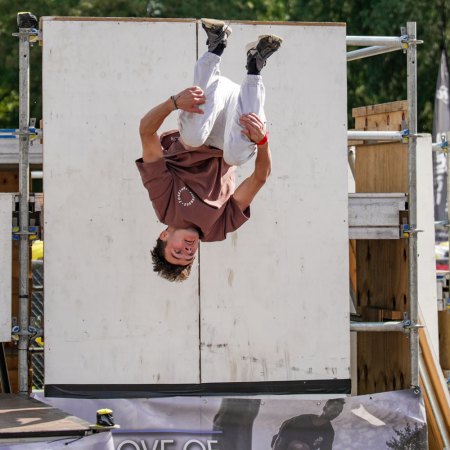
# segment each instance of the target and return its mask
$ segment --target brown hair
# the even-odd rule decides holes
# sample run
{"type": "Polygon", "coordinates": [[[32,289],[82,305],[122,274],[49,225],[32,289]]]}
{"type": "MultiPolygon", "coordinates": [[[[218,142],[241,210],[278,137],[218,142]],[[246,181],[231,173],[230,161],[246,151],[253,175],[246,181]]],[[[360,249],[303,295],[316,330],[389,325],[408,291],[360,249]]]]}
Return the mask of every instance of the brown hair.
{"type": "Polygon", "coordinates": [[[189,277],[192,267],[192,263],[186,266],[180,265],[176,265],[168,262],[165,258],[165,252],[166,242],[159,238],[158,238],[155,246],[151,252],[153,264],[153,270],[158,273],[158,275],[170,281],[180,282],[185,280],[189,277]]]}

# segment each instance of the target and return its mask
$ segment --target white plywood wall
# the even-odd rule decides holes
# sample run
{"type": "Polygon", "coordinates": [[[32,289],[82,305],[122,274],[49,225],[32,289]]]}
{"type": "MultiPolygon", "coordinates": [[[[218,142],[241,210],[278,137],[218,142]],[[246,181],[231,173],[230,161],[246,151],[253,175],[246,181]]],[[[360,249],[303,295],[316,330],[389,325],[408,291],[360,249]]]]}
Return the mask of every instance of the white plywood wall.
{"type": "MultiPolygon", "coordinates": [[[[252,219],[225,242],[201,245],[201,270],[195,267],[188,282],[171,284],[153,274],[149,251],[163,226],[156,219],[133,162],[140,154],[138,122],[148,109],[191,83],[197,48],[197,24],[193,21],[60,20],[43,19],[44,50],[43,57],[45,208],[46,384],[138,384],[289,380],[349,378],[348,278],[345,27],[328,25],[232,23],[233,33],[222,62],[222,74],[240,82],[245,73],[245,44],[260,34],[271,32],[286,38],[281,50],[271,57],[263,73],[267,91],[266,110],[274,161],[272,176],[252,206],[252,219]]],[[[252,170],[252,161],[240,171],[239,182],[252,170]]],[[[199,53],[205,49],[203,31],[199,29],[199,53]]],[[[163,128],[175,128],[176,117],[174,113],[163,128]]]]}
{"type": "MultiPolygon", "coordinates": [[[[142,153],[138,131],[140,118],[154,105],[172,92],[181,90],[189,79],[196,59],[196,23],[189,22],[73,21],[44,20],[43,95],[45,141],[44,146],[45,238],[45,279],[46,383],[156,383],[160,382],[189,383],[198,382],[198,293],[197,268],[183,286],[169,284],[153,275],[149,252],[162,228],[151,209],[147,194],[143,188],[134,161],[142,153]]],[[[176,127],[176,119],[173,115],[166,126],[176,127]]]]}
{"type": "Polygon", "coordinates": [[[11,325],[12,327],[11,316],[12,312],[11,307],[11,300],[12,288],[11,283],[12,269],[12,214],[13,194],[5,193],[0,193],[0,283],[0,342],[7,342],[11,341],[11,325]]]}
{"type": "Polygon", "coordinates": [[[430,134],[420,134],[417,141],[417,228],[422,231],[418,233],[417,243],[418,257],[418,291],[419,305],[423,321],[427,328],[430,339],[429,343],[433,348],[436,355],[439,355],[439,340],[437,306],[436,276],[435,243],[433,178],[432,147],[432,139],[430,134]]]}
{"type": "MultiPolygon", "coordinates": [[[[347,149],[345,28],[337,26],[319,26],[243,25],[233,24],[234,35],[223,59],[222,73],[237,81],[243,77],[243,43],[250,41],[260,34],[270,32],[284,37],[282,48],[270,58],[262,73],[266,88],[266,110],[273,160],[272,176],[252,204],[252,219],[226,241],[202,247],[201,259],[212,263],[201,264],[202,332],[202,382],[251,381],[349,378],[349,317],[347,193],[347,149]]],[[[242,177],[254,167],[252,160],[242,172],[242,177]]]]}

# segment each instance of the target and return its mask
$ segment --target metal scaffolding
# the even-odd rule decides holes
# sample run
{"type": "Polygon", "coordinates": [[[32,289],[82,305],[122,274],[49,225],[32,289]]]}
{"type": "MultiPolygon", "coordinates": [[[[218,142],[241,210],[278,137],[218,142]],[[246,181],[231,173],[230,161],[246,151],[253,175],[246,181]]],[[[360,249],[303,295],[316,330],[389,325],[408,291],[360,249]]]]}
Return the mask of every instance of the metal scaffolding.
{"type": "MultiPolygon", "coordinates": [[[[408,128],[400,132],[348,131],[348,139],[375,141],[401,141],[408,145],[408,165],[409,191],[408,195],[409,225],[408,235],[409,243],[409,307],[407,320],[400,322],[351,322],[350,331],[383,332],[389,331],[407,333],[409,337],[409,353],[411,388],[418,389],[420,375],[434,415],[438,429],[446,449],[448,447],[450,439],[438,405],[420,352],[418,330],[423,326],[418,323],[418,272],[417,223],[417,132],[417,45],[423,42],[416,39],[416,22],[407,22],[406,35],[395,38],[383,37],[347,37],[347,46],[372,45],[364,49],[353,51],[347,53],[347,61],[353,60],[401,49],[406,52],[407,81],[408,128]]],[[[447,140],[433,145],[433,151],[448,151],[448,135],[447,140]]],[[[450,177],[447,178],[447,189],[450,189],[450,177]]],[[[447,168],[450,165],[447,157],[447,168]]]]}
{"type": "Polygon", "coordinates": [[[19,138],[19,231],[15,234],[19,236],[19,318],[18,325],[12,331],[18,338],[18,374],[19,394],[28,395],[29,391],[28,351],[30,335],[35,334],[30,332],[29,301],[29,272],[30,268],[29,259],[30,255],[29,230],[29,205],[30,195],[29,176],[30,170],[29,157],[30,137],[36,134],[30,130],[30,126],[34,127],[34,123],[30,124],[30,82],[29,78],[30,68],[30,63],[29,59],[31,42],[36,39],[39,33],[33,26],[33,17],[26,13],[18,13],[18,20],[19,32],[12,34],[19,38],[19,129],[17,133],[19,138]]]}
{"type": "Polygon", "coordinates": [[[399,132],[373,131],[348,131],[348,138],[377,141],[401,141],[408,144],[408,158],[409,192],[408,198],[409,212],[409,304],[408,320],[403,322],[381,323],[373,323],[351,322],[351,331],[371,331],[382,332],[389,331],[409,333],[410,353],[410,372],[411,384],[413,388],[419,386],[419,364],[418,315],[417,242],[417,200],[416,155],[417,121],[417,78],[416,47],[421,41],[416,40],[416,22],[407,22],[406,34],[399,37],[373,37],[347,36],[347,46],[369,46],[363,49],[347,52],[347,62],[392,51],[401,50],[406,51],[407,77],[408,124],[408,129],[399,132]]]}

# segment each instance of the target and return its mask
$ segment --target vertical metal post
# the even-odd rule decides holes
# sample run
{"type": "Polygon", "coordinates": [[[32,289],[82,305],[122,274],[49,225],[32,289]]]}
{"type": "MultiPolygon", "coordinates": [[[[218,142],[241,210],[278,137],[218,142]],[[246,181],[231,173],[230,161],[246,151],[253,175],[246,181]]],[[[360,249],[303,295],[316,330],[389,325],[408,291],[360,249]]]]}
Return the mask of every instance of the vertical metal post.
{"type": "MultiPolygon", "coordinates": [[[[409,242],[409,318],[414,326],[418,320],[418,287],[417,264],[417,180],[416,166],[417,128],[417,75],[416,52],[416,22],[407,22],[407,33],[409,45],[407,51],[407,86],[408,108],[408,126],[410,135],[408,153],[409,181],[409,219],[411,231],[409,242]]],[[[410,333],[410,364],[411,386],[419,386],[419,338],[417,329],[412,327],[410,333]]]]}
{"type": "Polygon", "coordinates": [[[28,234],[29,228],[29,116],[29,59],[30,47],[28,29],[20,28],[19,33],[19,122],[19,193],[20,197],[19,210],[19,224],[20,228],[19,241],[19,324],[20,328],[18,346],[18,359],[19,393],[27,395],[29,391],[28,362],[28,341],[29,307],[29,238],[28,234]]]}

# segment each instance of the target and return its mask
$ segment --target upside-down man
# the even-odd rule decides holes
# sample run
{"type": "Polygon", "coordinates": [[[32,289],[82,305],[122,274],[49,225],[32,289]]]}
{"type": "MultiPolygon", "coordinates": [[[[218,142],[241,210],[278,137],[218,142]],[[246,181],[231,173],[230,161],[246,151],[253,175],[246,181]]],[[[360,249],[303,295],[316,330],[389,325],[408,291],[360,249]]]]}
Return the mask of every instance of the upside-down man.
{"type": "Polygon", "coordinates": [[[168,227],[161,232],[152,253],[154,270],[169,281],[182,281],[188,277],[200,241],[207,242],[225,240],[226,234],[238,228],[250,218],[250,204],[269,176],[271,168],[271,157],[263,111],[265,92],[260,72],[267,60],[281,45],[282,39],[273,35],[259,36],[258,41],[248,45],[247,53],[247,76],[241,86],[220,75],[219,64],[231,30],[224,22],[211,19],[202,19],[202,25],[207,35],[208,51],[195,63],[194,86],[183,90],[152,109],[141,119],[140,128],[143,156],[136,163],[158,219],[168,227]],[[254,172],[235,189],[235,167],[248,161],[256,153],[254,172]],[[178,122],[179,130],[157,134],[167,116],[176,109],[180,110],[178,122]]]}

